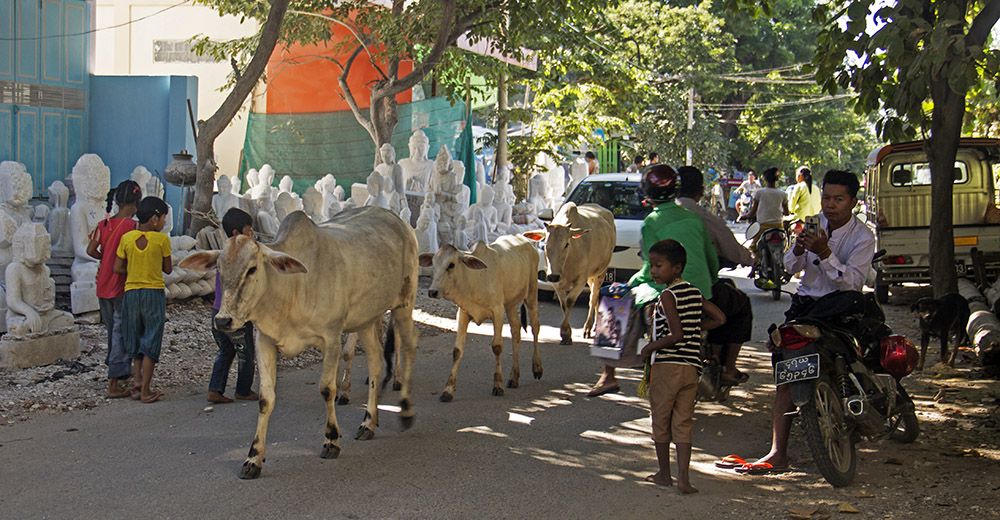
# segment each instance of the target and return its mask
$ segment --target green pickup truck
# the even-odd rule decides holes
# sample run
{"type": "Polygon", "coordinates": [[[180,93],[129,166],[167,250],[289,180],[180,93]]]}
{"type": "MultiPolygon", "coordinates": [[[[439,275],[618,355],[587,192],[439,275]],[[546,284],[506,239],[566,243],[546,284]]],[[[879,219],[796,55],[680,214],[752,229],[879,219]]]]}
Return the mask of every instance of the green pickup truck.
{"type": "MultiPolygon", "coordinates": [[[[876,149],[869,155],[865,183],[866,191],[864,199],[868,225],[876,236],[877,248],[887,251],[884,260],[876,269],[875,290],[880,303],[888,302],[890,286],[907,282],[930,283],[929,252],[934,245],[929,243],[929,230],[931,210],[931,175],[923,140],[893,144],[876,149]]],[[[993,216],[998,213],[996,179],[1000,171],[1000,139],[969,139],[961,139],[956,159],[953,204],[954,243],[957,271],[961,277],[972,273],[971,249],[976,248],[987,253],[1000,252],[1000,224],[993,216]]],[[[986,270],[992,274],[1000,271],[1000,262],[986,264],[986,270]]]]}

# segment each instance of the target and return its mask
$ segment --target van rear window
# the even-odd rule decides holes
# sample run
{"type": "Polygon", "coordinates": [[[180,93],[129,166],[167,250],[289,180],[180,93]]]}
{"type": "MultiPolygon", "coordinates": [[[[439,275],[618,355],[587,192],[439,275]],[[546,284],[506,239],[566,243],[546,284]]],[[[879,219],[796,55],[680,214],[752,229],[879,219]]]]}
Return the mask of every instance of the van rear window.
{"type": "MultiPolygon", "coordinates": [[[[921,186],[927,186],[931,185],[931,172],[929,163],[900,163],[893,165],[890,174],[890,181],[893,186],[898,187],[921,186]]],[[[962,184],[968,182],[969,178],[967,164],[961,161],[955,161],[955,179],[954,184],[962,184]]]]}

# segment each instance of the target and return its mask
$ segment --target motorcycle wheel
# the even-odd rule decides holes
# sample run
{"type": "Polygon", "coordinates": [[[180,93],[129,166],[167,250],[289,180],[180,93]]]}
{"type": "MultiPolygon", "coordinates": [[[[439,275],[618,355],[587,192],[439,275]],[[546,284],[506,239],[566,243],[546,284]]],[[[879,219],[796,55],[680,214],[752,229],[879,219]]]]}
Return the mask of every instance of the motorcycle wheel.
{"type": "Polygon", "coordinates": [[[817,380],[813,399],[804,405],[800,410],[807,443],[815,461],[823,477],[834,487],[844,487],[852,483],[856,473],[857,457],[854,438],[844,419],[844,413],[839,395],[825,376],[817,380]]]}
{"type": "Polygon", "coordinates": [[[908,411],[901,414],[899,423],[894,431],[890,435],[891,439],[897,442],[905,444],[914,442],[918,437],[920,433],[918,420],[914,411],[908,411]]]}

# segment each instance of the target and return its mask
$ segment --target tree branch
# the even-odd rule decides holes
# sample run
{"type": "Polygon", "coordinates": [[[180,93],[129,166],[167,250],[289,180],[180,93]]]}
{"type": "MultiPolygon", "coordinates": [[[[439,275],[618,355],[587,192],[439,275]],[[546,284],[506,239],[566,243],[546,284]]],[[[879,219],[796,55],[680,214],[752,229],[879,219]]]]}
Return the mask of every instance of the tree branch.
{"type": "Polygon", "coordinates": [[[973,21],[965,38],[967,46],[982,46],[989,35],[991,30],[1000,18],[1000,0],[990,0],[978,14],[973,21]]]}
{"type": "Polygon", "coordinates": [[[453,44],[458,37],[467,30],[467,26],[484,14],[482,10],[471,16],[465,22],[460,24],[455,21],[455,0],[441,0],[442,7],[441,22],[435,42],[427,57],[407,75],[397,81],[392,76],[385,87],[373,92],[373,98],[394,96],[416,85],[437,65],[447,48],[453,44]]]}
{"type": "Polygon", "coordinates": [[[357,57],[363,49],[363,45],[359,45],[344,64],[342,73],[337,79],[345,100],[359,123],[369,134],[375,141],[375,133],[371,121],[365,118],[359,107],[347,82],[348,77],[354,62],[357,57]]]}

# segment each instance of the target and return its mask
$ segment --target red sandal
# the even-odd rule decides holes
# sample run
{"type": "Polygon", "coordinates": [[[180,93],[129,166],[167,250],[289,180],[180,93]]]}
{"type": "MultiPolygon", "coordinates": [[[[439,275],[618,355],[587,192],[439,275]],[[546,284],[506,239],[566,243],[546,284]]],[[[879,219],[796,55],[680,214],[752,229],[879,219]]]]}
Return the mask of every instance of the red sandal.
{"type": "Polygon", "coordinates": [[[715,467],[722,469],[733,469],[745,465],[747,461],[738,455],[730,454],[715,462],[715,467]]]}

